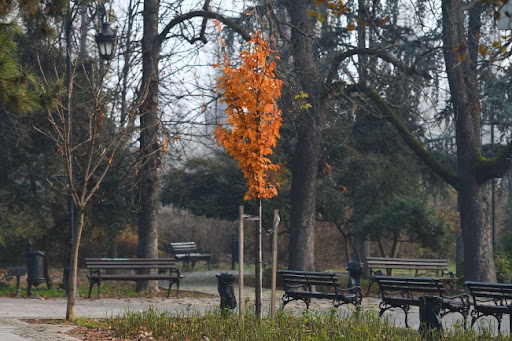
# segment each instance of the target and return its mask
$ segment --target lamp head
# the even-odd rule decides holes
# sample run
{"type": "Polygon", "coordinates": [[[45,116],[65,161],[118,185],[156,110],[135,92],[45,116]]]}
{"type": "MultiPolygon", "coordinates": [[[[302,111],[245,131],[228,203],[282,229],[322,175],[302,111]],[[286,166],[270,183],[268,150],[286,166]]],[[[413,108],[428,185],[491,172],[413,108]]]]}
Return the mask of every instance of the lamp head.
{"type": "Polygon", "coordinates": [[[98,46],[99,52],[101,58],[106,60],[110,60],[113,56],[114,46],[116,34],[111,28],[109,22],[102,22],[102,31],[95,36],[95,40],[98,46]]]}

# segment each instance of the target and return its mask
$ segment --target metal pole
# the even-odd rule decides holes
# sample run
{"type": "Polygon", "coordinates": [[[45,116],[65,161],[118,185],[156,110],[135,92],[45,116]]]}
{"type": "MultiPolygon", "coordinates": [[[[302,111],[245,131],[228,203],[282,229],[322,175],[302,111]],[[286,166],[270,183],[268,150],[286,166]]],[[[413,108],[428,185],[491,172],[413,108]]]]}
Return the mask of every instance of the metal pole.
{"type": "MultiPolygon", "coordinates": [[[[496,229],[495,222],[495,187],[496,183],[494,177],[491,182],[491,209],[492,229],[492,244],[494,249],[495,243],[495,233],[496,229]]],[[[494,147],[494,117],[492,118],[491,127],[491,146],[494,147]]]]}
{"type": "MultiPolygon", "coordinates": [[[[69,153],[71,154],[72,151],[73,139],[71,121],[72,123],[71,94],[69,94],[69,90],[71,87],[71,40],[72,18],[70,4],[68,1],[66,21],[66,73],[67,79],[68,99],[67,108],[70,126],[68,127],[69,131],[69,153]]],[[[71,258],[71,252],[73,240],[74,220],[74,209],[73,200],[71,195],[69,192],[68,202],[69,230],[66,251],[66,262],[63,275],[63,286],[66,292],[66,296],[68,295],[69,287],[69,277],[71,258]]],[[[72,156],[68,159],[72,162],[72,156]]]]}
{"type": "Polygon", "coordinates": [[[242,204],[239,208],[240,221],[239,222],[239,243],[238,248],[239,246],[239,316],[243,321],[244,311],[244,256],[244,252],[243,248],[244,244],[244,207],[242,204]]]}
{"type": "Polygon", "coordinates": [[[232,233],[231,246],[231,253],[232,251],[231,258],[231,269],[234,270],[235,268],[235,259],[237,250],[235,250],[236,244],[235,233],[232,233]]]}

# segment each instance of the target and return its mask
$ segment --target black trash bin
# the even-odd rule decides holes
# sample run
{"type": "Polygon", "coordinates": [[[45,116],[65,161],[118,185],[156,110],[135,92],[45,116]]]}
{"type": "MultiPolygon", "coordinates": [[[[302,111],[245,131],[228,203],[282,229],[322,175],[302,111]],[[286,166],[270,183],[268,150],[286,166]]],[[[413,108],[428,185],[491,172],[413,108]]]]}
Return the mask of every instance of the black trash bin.
{"type": "Polygon", "coordinates": [[[440,313],[442,306],[442,298],[437,296],[420,296],[419,299],[419,311],[420,323],[419,332],[423,335],[429,338],[433,336],[437,333],[443,330],[441,317],[440,313]]]}
{"type": "Polygon", "coordinates": [[[360,286],[360,281],[362,274],[364,271],[364,267],[363,263],[355,261],[349,261],[348,264],[347,269],[349,272],[349,280],[347,286],[347,288],[355,287],[356,286],[360,286]]]}
{"type": "Polygon", "coordinates": [[[27,261],[27,279],[28,285],[27,294],[29,297],[32,296],[32,285],[36,286],[36,287],[40,284],[45,282],[44,267],[44,263],[45,251],[40,251],[32,250],[32,245],[30,241],[28,243],[28,248],[26,253],[27,261]]]}
{"type": "Polygon", "coordinates": [[[222,273],[220,274],[216,274],[218,281],[218,288],[219,294],[221,298],[221,302],[220,305],[221,309],[233,309],[237,307],[236,298],[234,292],[234,283],[236,279],[235,275],[227,273],[222,273]]]}

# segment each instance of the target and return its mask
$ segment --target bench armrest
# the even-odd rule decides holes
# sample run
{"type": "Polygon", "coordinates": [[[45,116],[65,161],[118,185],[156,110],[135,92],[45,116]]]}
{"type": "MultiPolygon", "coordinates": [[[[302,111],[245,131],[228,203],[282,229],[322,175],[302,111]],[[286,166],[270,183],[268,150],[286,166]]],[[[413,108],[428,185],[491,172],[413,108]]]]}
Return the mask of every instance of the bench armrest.
{"type": "Polygon", "coordinates": [[[347,288],[343,288],[338,285],[336,288],[337,290],[347,292],[359,291],[361,290],[360,286],[355,286],[347,288]]]}
{"type": "Polygon", "coordinates": [[[413,298],[411,291],[407,290],[399,290],[397,291],[392,292],[386,291],[385,293],[386,295],[384,296],[390,296],[388,297],[399,295],[403,298],[413,298]]]}
{"type": "Polygon", "coordinates": [[[180,273],[180,269],[176,268],[170,268],[169,270],[169,274],[173,274],[171,273],[176,272],[177,276],[180,277],[181,271],[180,273]]]}
{"type": "Polygon", "coordinates": [[[300,288],[304,289],[304,291],[309,292],[311,292],[311,286],[306,284],[295,284],[297,285],[289,284],[285,283],[285,291],[287,291],[300,288]]]}
{"type": "Polygon", "coordinates": [[[446,272],[442,270],[441,273],[442,276],[440,277],[445,277],[445,275],[448,275],[448,279],[449,278],[455,279],[456,278],[454,272],[452,271],[446,272]]]}
{"type": "Polygon", "coordinates": [[[451,299],[455,299],[462,298],[469,299],[469,296],[468,295],[464,293],[465,294],[460,294],[452,296],[444,296],[444,298],[451,299]]]}
{"type": "Polygon", "coordinates": [[[460,300],[463,304],[464,306],[469,307],[470,305],[470,300],[468,295],[466,294],[457,294],[459,295],[449,296],[444,296],[443,299],[454,300],[460,300]]]}
{"type": "Polygon", "coordinates": [[[90,272],[88,276],[87,274],[87,277],[89,280],[94,277],[100,277],[101,275],[101,273],[100,269],[90,269],[90,272]]]}
{"type": "Polygon", "coordinates": [[[336,288],[337,292],[338,290],[343,292],[341,293],[342,295],[344,291],[345,292],[352,294],[355,294],[356,298],[355,300],[356,304],[357,305],[361,304],[363,297],[362,290],[360,286],[355,286],[348,288],[340,288],[338,285],[336,288]]]}
{"type": "Polygon", "coordinates": [[[381,276],[385,275],[383,274],[382,270],[379,270],[381,269],[374,271],[371,267],[370,269],[371,273],[371,277],[376,276],[381,276]]]}

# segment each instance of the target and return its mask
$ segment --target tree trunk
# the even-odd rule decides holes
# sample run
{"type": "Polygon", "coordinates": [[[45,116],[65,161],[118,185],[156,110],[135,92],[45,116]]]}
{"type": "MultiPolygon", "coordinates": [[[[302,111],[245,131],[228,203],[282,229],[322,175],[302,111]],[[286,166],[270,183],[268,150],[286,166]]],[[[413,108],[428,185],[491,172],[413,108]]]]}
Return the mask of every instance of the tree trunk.
{"type": "Polygon", "coordinates": [[[109,258],[117,258],[118,256],[117,247],[118,249],[117,236],[118,235],[113,235],[115,236],[110,236],[109,242],[108,243],[108,247],[107,254],[109,258]]]}
{"type": "Polygon", "coordinates": [[[71,258],[69,274],[68,291],[67,300],[66,321],[75,321],[75,310],[77,291],[77,283],[78,261],[78,257],[81,234],[84,226],[85,218],[85,212],[83,208],[79,208],[78,211],[77,224],[74,225],[74,230],[72,247],[71,252],[71,258]]]}
{"type": "Polygon", "coordinates": [[[461,179],[461,187],[458,194],[461,195],[461,210],[460,214],[463,233],[464,255],[464,279],[468,280],[488,282],[496,282],[496,272],[493,254],[492,237],[492,233],[489,215],[489,194],[486,184],[478,184],[473,181],[475,176],[464,181],[461,179]]]}
{"type": "Polygon", "coordinates": [[[481,4],[475,3],[469,12],[468,28],[466,32],[462,6],[460,0],[444,0],[442,5],[443,15],[443,32],[444,56],[456,122],[456,138],[459,182],[458,187],[460,202],[460,213],[464,244],[464,280],[470,280],[492,282],[496,281],[496,274],[493,256],[492,240],[489,213],[489,198],[486,184],[487,180],[478,177],[476,163],[482,152],[480,133],[481,125],[481,116],[478,85],[476,73],[476,64],[480,26],[480,19],[483,9],[481,4]]]}
{"type": "Polygon", "coordinates": [[[299,0],[287,3],[293,29],[291,34],[293,55],[295,65],[302,89],[308,96],[308,102],[312,107],[301,111],[297,124],[298,136],[292,169],[290,237],[289,260],[289,268],[297,270],[315,270],[314,253],[314,238],[316,203],[316,183],[318,168],[318,164],[321,148],[321,136],[322,127],[325,123],[325,105],[322,80],[317,69],[312,43],[312,32],[314,19],[309,13],[312,4],[311,0],[299,0]]]}
{"type": "MultiPolygon", "coordinates": [[[[140,175],[140,203],[138,243],[138,258],[158,258],[157,216],[159,204],[158,170],[159,166],[158,119],[159,74],[158,73],[159,45],[157,45],[159,0],[145,0],[143,14],[143,30],[142,47],[143,77],[140,92],[147,91],[147,96],[141,107],[140,118],[141,123],[140,148],[143,163],[140,175]]],[[[158,281],[138,281],[137,286],[137,291],[158,291],[158,281]]]]}
{"type": "Polygon", "coordinates": [[[306,128],[299,128],[299,139],[297,143],[293,164],[292,182],[291,191],[291,203],[289,265],[289,269],[311,271],[315,270],[314,257],[314,248],[315,236],[314,232],[315,224],[316,200],[316,184],[319,147],[318,137],[314,136],[316,132],[306,131],[306,128]]]}

